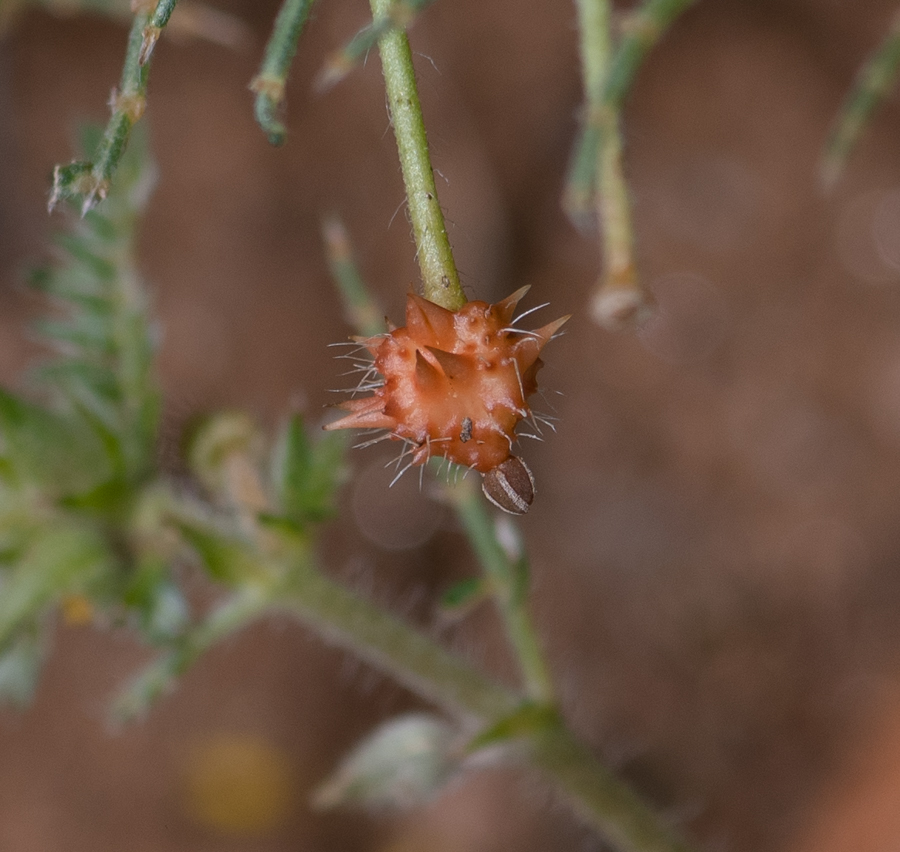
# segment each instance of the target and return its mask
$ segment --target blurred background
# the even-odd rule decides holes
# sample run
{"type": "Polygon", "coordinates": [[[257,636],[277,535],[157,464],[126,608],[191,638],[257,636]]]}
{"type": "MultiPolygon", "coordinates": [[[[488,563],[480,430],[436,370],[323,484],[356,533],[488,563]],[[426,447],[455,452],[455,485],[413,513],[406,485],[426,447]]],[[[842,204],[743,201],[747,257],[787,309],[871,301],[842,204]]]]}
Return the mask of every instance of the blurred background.
{"type": "MultiPolygon", "coordinates": [[[[896,852],[900,839],[900,102],[895,96],[880,110],[832,195],[819,192],[816,168],[826,132],[861,62],[886,34],[896,3],[885,0],[703,0],[683,17],[645,65],[627,105],[625,129],[640,270],[660,309],[639,335],[607,333],[591,323],[586,310],[599,268],[597,242],[574,231],[558,203],[581,100],[574,9],[569,2],[441,0],[423,14],[411,34],[439,186],[464,282],[471,296],[494,301],[526,283],[533,286],[524,308],[551,301],[534,323],[573,311],[567,334],[548,347],[542,379],[559,434],[524,449],[540,492],[522,527],[533,561],[536,613],[573,727],[703,849],[733,852],[896,852]]],[[[379,721],[420,705],[402,689],[290,622],[268,621],[240,634],[205,657],[143,722],[117,731],[108,725],[108,701],[148,655],[125,633],[61,625],[32,709],[0,712],[0,850],[15,852],[183,852],[600,850],[605,847],[529,776],[511,769],[485,769],[417,812],[401,816],[314,812],[305,801],[347,748],[379,721]]],[[[147,117],[161,174],[142,232],[141,256],[161,320],[160,374],[167,401],[165,459],[175,466],[182,425],[198,412],[237,407],[272,427],[292,408],[318,424],[345,380],[327,345],[349,334],[327,272],[319,231],[323,216],[336,212],[346,221],[363,273],[395,321],[418,274],[377,58],[326,94],[315,94],[313,81],[325,58],[367,21],[366,3],[328,0],[313,10],[288,86],[288,144],[273,150],[254,123],[249,89],[278,4],[220,0],[247,28],[236,49],[167,35],[156,51],[147,117]]],[[[40,352],[26,326],[42,306],[20,288],[24,269],[42,259],[58,218],[45,214],[51,168],[71,158],[79,121],[102,121],[124,55],[125,28],[102,18],[30,10],[15,18],[0,45],[0,381],[13,387],[40,352]]],[[[343,579],[433,631],[501,678],[513,677],[496,622],[486,608],[450,630],[436,624],[435,599],[475,564],[454,520],[424,500],[412,476],[387,493],[383,454],[373,447],[350,455],[356,473],[322,546],[323,560],[343,579]]]]}

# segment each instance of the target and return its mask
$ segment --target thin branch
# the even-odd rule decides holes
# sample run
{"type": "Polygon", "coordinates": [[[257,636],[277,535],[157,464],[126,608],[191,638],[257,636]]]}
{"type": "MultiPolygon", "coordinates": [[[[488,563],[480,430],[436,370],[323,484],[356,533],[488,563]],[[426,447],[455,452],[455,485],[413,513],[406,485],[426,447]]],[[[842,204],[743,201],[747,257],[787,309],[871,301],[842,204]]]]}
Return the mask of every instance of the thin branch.
{"type": "Polygon", "coordinates": [[[855,84],[843,104],[834,122],[825,145],[820,171],[821,179],[825,188],[831,188],[841,175],[846,161],[857,142],[873,112],[895,86],[900,68],[900,9],[895,14],[886,38],[860,69],[855,84]]]}
{"type": "Polygon", "coordinates": [[[292,613],[323,637],[353,651],[359,657],[391,675],[418,695],[458,715],[480,721],[501,717],[513,712],[521,700],[516,694],[496,685],[468,664],[394,616],[355,594],[308,566],[297,566],[291,584],[277,603],[278,607],[292,613]]]}
{"type": "MultiPolygon", "coordinates": [[[[450,310],[457,310],[467,301],[461,286],[435,184],[409,43],[405,31],[393,29],[380,36],[379,45],[391,118],[396,139],[422,280],[423,295],[428,299],[450,310]]],[[[388,15],[392,0],[370,0],[374,18],[378,20],[388,15]]]]}
{"type": "Polygon", "coordinates": [[[331,216],[324,221],[322,230],[330,272],[339,289],[345,308],[348,322],[360,335],[368,337],[382,333],[385,327],[383,311],[371,296],[353,259],[352,247],[345,227],[339,217],[331,216]]]}
{"type": "Polygon", "coordinates": [[[142,66],[147,63],[162,32],[163,28],[167,25],[178,0],[159,0],[142,34],[142,42],[138,60],[142,66]]]}
{"type": "Polygon", "coordinates": [[[609,69],[603,90],[603,100],[609,105],[616,108],[620,107],[632,84],[637,72],[650,50],[661,40],[675,20],[698,0],[645,0],[642,6],[627,18],[623,27],[624,33],[609,69]]]}
{"type": "Polygon", "coordinates": [[[285,0],[276,19],[271,37],[266,47],[260,71],[251,83],[251,89],[256,92],[255,107],[256,120],[267,135],[269,142],[274,145],[281,145],[285,141],[286,129],[277,117],[284,101],[286,81],[297,48],[297,44],[314,0],[285,0]]]}
{"type": "Polygon", "coordinates": [[[112,116],[106,128],[93,161],[78,161],[65,166],[58,165],[54,170],[52,189],[48,207],[51,211],[59,201],[65,199],[82,199],[82,216],[107,196],[112,177],[124,153],[131,129],[144,113],[150,65],[149,59],[142,64],[141,59],[144,42],[144,32],[151,17],[147,11],[135,15],[131,30],[119,90],[114,90],[111,100],[112,116]]]}
{"type": "Polygon", "coordinates": [[[365,58],[383,35],[392,30],[408,31],[414,22],[418,14],[435,0],[394,0],[385,16],[377,18],[363,28],[342,48],[329,57],[318,79],[318,86],[323,89],[333,86],[345,77],[361,61],[365,58]]]}
{"type": "Polygon", "coordinates": [[[266,586],[247,583],[213,610],[202,622],[182,637],[174,648],[153,661],[130,682],[114,702],[112,716],[118,722],[123,723],[142,715],[161,697],[174,688],[179,678],[205,653],[229,635],[242,629],[263,615],[272,606],[273,592],[266,586]]]}
{"type": "MultiPolygon", "coordinates": [[[[417,694],[458,715],[489,727],[521,712],[523,699],[488,680],[485,676],[397,618],[352,593],[306,564],[295,567],[292,582],[276,601],[278,607],[292,613],[320,635],[353,652],[371,664],[387,672],[417,694]]],[[[545,773],[570,802],[575,811],[621,849],[630,852],[689,852],[689,847],[672,834],[658,816],[571,734],[555,716],[538,716],[543,720],[514,737],[524,742],[530,762],[545,773]]]]}
{"type": "MultiPolygon", "coordinates": [[[[527,556],[518,548],[518,553],[508,553],[499,540],[497,526],[480,494],[470,481],[464,480],[446,490],[466,531],[468,538],[480,561],[500,611],[509,641],[515,652],[530,698],[543,704],[552,704],[555,700],[552,681],[528,607],[529,570],[527,556]]],[[[512,523],[503,517],[503,522],[512,523]]]]}
{"type": "Polygon", "coordinates": [[[583,224],[592,205],[596,205],[602,247],[603,271],[592,299],[591,314],[599,324],[613,329],[638,324],[648,312],[649,300],[636,275],[630,202],[622,161],[622,143],[618,110],[604,99],[612,55],[611,20],[612,10],[610,0],[577,0],[580,35],[580,48],[586,98],[584,125],[576,149],[563,203],[576,224],[583,224]]]}
{"type": "Polygon", "coordinates": [[[552,778],[558,789],[563,792],[577,813],[596,828],[617,849],[632,852],[692,852],[692,847],[680,838],[627,786],[615,778],[611,771],[577,740],[563,724],[542,726],[526,739],[531,763],[552,778]]]}

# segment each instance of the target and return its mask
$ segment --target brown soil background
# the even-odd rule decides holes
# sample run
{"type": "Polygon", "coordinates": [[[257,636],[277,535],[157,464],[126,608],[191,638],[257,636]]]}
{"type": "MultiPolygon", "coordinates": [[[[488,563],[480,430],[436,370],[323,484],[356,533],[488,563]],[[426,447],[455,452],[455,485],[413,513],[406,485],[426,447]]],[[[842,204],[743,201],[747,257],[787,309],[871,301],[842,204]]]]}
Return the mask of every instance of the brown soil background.
{"type": "MultiPolygon", "coordinates": [[[[705,849],[732,852],[892,852],[900,846],[900,495],[900,107],[895,97],[880,111],[836,191],[827,198],[816,189],[816,165],[826,130],[861,60],[886,32],[895,3],[830,0],[707,0],[685,15],[645,67],[628,103],[626,132],[641,273],[661,304],[659,316],[642,335],[612,334],[592,326],[585,309],[598,269],[597,244],[572,230],[557,203],[581,99],[571,3],[445,0],[430,8],[412,31],[431,142],[461,271],[472,295],[492,300],[531,283],[528,307],[549,300],[546,318],[574,311],[568,334],[552,344],[543,377],[561,422],[558,436],[526,448],[541,493],[522,527],[533,557],[537,614],[572,725],[705,849]]],[[[144,723],[113,732],[105,719],[109,699],[147,654],[124,634],[61,626],[33,708],[22,715],[0,712],[0,849],[4,852],[272,852],[334,850],[584,850],[604,847],[534,780],[509,770],[482,771],[427,808],[400,818],[313,813],[304,798],[346,749],[377,722],[416,705],[414,698],[289,622],[259,624],[210,653],[144,723]],[[288,815],[268,833],[238,838],[203,827],[184,807],[185,754],[217,734],[259,736],[288,758],[295,794],[288,815]]],[[[272,426],[292,404],[318,420],[339,372],[326,345],[348,334],[326,272],[318,225],[326,212],[344,216],[366,277],[396,320],[416,270],[376,58],[327,95],[314,94],[312,81],[325,56],[365,22],[366,4],[330,1],[314,12],[289,86],[289,144],[274,151],[254,125],[248,89],[276,4],[233,1],[220,5],[248,22],[255,37],[244,51],[166,40],[157,48],[148,116],[162,175],[143,228],[142,257],[165,332],[160,360],[172,454],[181,424],[194,412],[240,406],[272,426]]],[[[0,43],[0,379],[12,385],[39,351],[23,325],[40,307],[18,287],[24,265],[43,256],[54,221],[45,214],[47,176],[55,162],[68,160],[77,121],[103,118],[124,50],[124,29],[96,18],[57,18],[33,11],[0,43]]],[[[367,477],[345,491],[343,520],[325,538],[323,558],[350,581],[428,625],[438,591],[472,570],[472,558],[450,518],[420,519],[439,528],[425,543],[394,553],[366,537],[373,523],[409,545],[401,521],[422,510],[417,488],[371,499],[367,477]],[[375,504],[388,503],[398,520],[372,519],[375,504]]],[[[512,672],[491,613],[480,612],[453,633],[452,642],[503,678],[512,672]]],[[[382,460],[374,448],[352,456],[360,474],[382,460]]]]}

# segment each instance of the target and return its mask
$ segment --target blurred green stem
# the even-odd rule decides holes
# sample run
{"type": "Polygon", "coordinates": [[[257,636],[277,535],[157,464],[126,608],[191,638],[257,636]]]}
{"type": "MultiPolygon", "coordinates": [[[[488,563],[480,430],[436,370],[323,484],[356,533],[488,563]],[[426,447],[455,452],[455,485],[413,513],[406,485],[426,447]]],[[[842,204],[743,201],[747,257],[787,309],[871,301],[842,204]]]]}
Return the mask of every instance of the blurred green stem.
{"type": "Polygon", "coordinates": [[[626,18],[623,35],[609,69],[602,92],[604,102],[617,110],[630,89],[636,74],[646,56],[665,34],[676,18],[698,0],[646,0],[637,10],[626,18]]]}
{"type": "Polygon", "coordinates": [[[269,142],[274,145],[281,145],[285,141],[286,129],[276,116],[284,100],[286,82],[291,63],[295,55],[299,38],[314,0],[285,0],[277,16],[272,34],[266,47],[260,71],[251,83],[251,89],[256,92],[255,111],[257,122],[267,135],[269,142]]]}
{"type": "MultiPolygon", "coordinates": [[[[389,29],[378,41],[391,117],[397,144],[422,281],[423,296],[449,310],[457,310],[467,301],[461,286],[436,188],[408,38],[403,30],[389,29]]],[[[390,15],[392,0],[370,0],[375,21],[390,15]]]]}
{"type": "Polygon", "coordinates": [[[821,166],[821,178],[825,188],[830,188],[841,175],[846,161],[874,110],[894,87],[900,70],[900,9],[894,16],[887,36],[859,71],[856,82],[841,108],[827,140],[821,166]]]}
{"type": "Polygon", "coordinates": [[[323,222],[322,229],[329,269],[341,295],[349,325],[360,335],[367,337],[375,336],[383,332],[385,326],[384,313],[371,296],[361,276],[354,260],[351,243],[343,222],[336,215],[328,218],[323,222]]]}
{"type": "Polygon", "coordinates": [[[591,202],[596,204],[602,245],[603,271],[592,301],[592,316],[603,326],[617,328],[632,325],[642,319],[649,302],[638,281],[635,268],[630,200],[624,175],[619,113],[616,107],[603,98],[610,68],[612,51],[611,22],[612,8],[610,0],[576,0],[579,20],[580,45],[586,100],[584,124],[566,191],[566,205],[576,222],[585,219],[591,202]]]}
{"type": "Polygon", "coordinates": [[[290,585],[278,602],[279,607],[288,610],[326,639],[353,650],[354,654],[391,675],[418,695],[459,715],[480,720],[496,718],[512,712],[520,700],[516,695],[494,684],[466,663],[385,611],[351,592],[310,566],[295,566],[290,585]]]}
{"type": "Polygon", "coordinates": [[[692,852],[692,848],[665,825],[628,786],[617,780],[610,770],[591,754],[560,722],[543,726],[526,739],[531,763],[552,778],[558,789],[564,793],[576,812],[587,822],[595,826],[615,849],[633,852],[692,852]]]}
{"type": "Polygon", "coordinates": [[[205,653],[224,639],[260,617],[273,605],[274,594],[272,588],[262,584],[245,583],[234,595],[217,605],[201,623],[182,636],[175,647],[152,662],[129,683],[113,704],[113,717],[121,723],[142,715],[161,696],[173,688],[179,677],[205,653]]]}
{"type": "Polygon", "coordinates": [[[552,682],[528,608],[529,575],[527,557],[523,552],[507,554],[498,539],[497,528],[482,496],[469,480],[465,479],[448,488],[447,492],[466,531],[469,541],[477,554],[498,605],[510,644],[515,652],[530,699],[543,704],[553,704],[555,699],[552,682]]]}
{"type": "MultiPolygon", "coordinates": [[[[524,699],[489,681],[481,673],[406,624],[324,576],[310,564],[295,565],[291,581],[275,605],[290,612],[324,638],[351,650],[365,661],[389,673],[421,697],[487,727],[517,712],[524,699]]],[[[582,745],[554,716],[544,724],[536,725],[520,736],[532,764],[543,771],[570,802],[576,812],[620,848],[629,852],[687,852],[688,847],[670,833],[657,816],[582,745]]]]}

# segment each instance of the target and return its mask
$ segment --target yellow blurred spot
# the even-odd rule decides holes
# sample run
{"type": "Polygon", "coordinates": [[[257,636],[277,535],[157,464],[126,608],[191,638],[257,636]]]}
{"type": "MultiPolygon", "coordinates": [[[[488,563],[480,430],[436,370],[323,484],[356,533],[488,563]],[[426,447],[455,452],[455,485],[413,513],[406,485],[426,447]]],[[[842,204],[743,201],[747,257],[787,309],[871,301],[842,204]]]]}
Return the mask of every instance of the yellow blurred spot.
{"type": "Polygon", "coordinates": [[[186,767],[185,809],[191,818],[201,825],[225,834],[252,835],[264,833],[283,824],[289,814],[290,805],[295,796],[294,783],[287,756],[262,739],[252,735],[224,734],[212,737],[189,750],[186,767]]]}
{"type": "Polygon", "coordinates": [[[87,598],[82,595],[71,595],[66,597],[62,600],[61,607],[63,619],[66,624],[72,626],[82,626],[92,622],[94,614],[94,609],[92,604],[87,598]]]}

